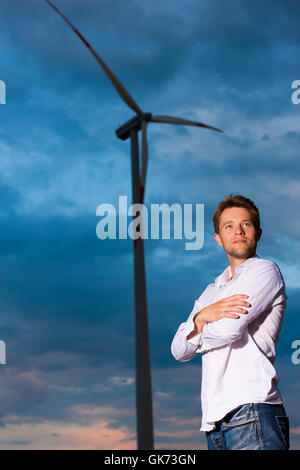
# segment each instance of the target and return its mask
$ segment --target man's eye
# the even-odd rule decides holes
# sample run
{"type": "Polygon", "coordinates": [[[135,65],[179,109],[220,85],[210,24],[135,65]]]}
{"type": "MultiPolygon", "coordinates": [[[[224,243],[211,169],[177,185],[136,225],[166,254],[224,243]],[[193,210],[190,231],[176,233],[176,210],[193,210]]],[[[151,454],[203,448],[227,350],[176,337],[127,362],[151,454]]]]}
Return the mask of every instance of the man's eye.
{"type": "Polygon", "coordinates": [[[227,225],[225,228],[228,229],[226,228],[231,227],[231,225],[227,225]]]}

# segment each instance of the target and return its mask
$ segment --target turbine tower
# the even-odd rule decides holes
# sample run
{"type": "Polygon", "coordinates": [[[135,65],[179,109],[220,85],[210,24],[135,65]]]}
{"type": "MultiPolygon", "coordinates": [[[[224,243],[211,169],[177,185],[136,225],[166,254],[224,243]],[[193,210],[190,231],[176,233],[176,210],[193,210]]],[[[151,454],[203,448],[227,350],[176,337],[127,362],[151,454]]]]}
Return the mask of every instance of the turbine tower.
{"type": "MultiPolygon", "coordinates": [[[[135,346],[136,368],[136,399],[137,421],[137,441],[139,450],[154,450],[152,399],[150,356],[147,305],[143,237],[134,239],[134,274],[135,296],[135,346]]],[[[72,29],[93,55],[104,71],[123,101],[137,114],[116,130],[117,137],[123,140],[131,138],[131,159],[133,204],[142,204],[144,199],[148,157],[147,126],[149,122],[194,126],[222,132],[220,129],[195,121],[162,115],[154,116],[150,113],[144,113],[123,85],[89,43],[56,6],[49,0],[45,0],[64,20],[72,29]],[[138,133],[141,129],[142,133],[142,168],[140,173],[138,133]]],[[[142,216],[139,232],[142,234],[142,216]]]]}

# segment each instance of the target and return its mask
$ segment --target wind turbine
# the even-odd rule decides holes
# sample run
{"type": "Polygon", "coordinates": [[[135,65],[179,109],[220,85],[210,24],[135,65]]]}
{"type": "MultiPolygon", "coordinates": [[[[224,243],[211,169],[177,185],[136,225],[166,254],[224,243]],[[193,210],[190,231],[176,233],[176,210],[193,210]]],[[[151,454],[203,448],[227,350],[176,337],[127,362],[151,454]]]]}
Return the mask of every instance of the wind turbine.
{"type": "MultiPolygon", "coordinates": [[[[150,355],[149,344],[145,270],[143,237],[134,239],[134,269],[135,291],[135,327],[136,387],[137,429],[138,450],[154,449],[151,380],[150,355]]],[[[72,29],[90,51],[104,71],[123,101],[137,114],[116,130],[117,137],[123,140],[131,138],[131,156],[133,204],[143,203],[144,197],[148,158],[147,125],[151,122],[184,125],[200,127],[222,132],[220,129],[195,121],[162,115],[154,116],[150,113],[144,113],[123,85],[93,48],[82,35],[54,4],[49,0],[45,0],[64,20],[72,29]],[[138,133],[142,129],[142,170],[140,174],[139,166],[139,152],[138,133]]],[[[142,225],[139,232],[142,233],[142,225]]]]}

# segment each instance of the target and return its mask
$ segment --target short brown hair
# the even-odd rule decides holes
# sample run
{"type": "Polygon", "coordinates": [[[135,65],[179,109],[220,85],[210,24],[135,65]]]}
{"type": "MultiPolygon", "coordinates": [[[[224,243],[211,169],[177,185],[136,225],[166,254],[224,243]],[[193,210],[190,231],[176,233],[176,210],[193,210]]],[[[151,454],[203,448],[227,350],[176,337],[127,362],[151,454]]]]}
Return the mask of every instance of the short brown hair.
{"type": "Polygon", "coordinates": [[[243,196],[239,195],[234,195],[230,194],[225,197],[225,199],[219,203],[215,212],[213,216],[213,222],[215,233],[219,234],[219,224],[221,215],[224,210],[228,208],[237,207],[242,207],[250,211],[251,219],[256,231],[257,236],[261,230],[260,223],[260,217],[259,212],[253,201],[243,196]]]}

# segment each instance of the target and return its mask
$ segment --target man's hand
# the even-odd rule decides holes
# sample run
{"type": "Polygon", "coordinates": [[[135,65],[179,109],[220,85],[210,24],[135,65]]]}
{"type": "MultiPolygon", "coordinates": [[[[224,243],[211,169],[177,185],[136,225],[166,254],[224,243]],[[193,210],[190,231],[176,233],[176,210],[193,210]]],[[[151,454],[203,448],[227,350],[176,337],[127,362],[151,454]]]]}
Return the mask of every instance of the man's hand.
{"type": "Polygon", "coordinates": [[[236,294],[229,297],[220,300],[204,308],[196,314],[193,320],[195,327],[193,331],[187,336],[187,339],[190,339],[198,334],[202,332],[204,325],[207,323],[216,321],[222,318],[232,318],[236,319],[240,316],[231,312],[236,312],[244,314],[248,312],[242,306],[250,308],[251,304],[242,299],[248,298],[248,295],[236,294]]]}

